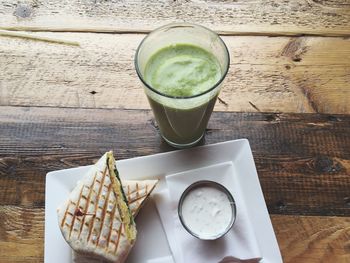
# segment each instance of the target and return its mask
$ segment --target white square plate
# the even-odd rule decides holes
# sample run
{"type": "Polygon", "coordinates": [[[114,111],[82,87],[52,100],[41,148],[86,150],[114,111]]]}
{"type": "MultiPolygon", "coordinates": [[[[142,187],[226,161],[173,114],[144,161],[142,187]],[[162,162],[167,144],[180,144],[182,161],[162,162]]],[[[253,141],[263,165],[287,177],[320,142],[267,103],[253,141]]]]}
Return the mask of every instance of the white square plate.
{"type": "MultiPolygon", "coordinates": [[[[282,261],[278,245],[266,206],[262,192],[248,140],[243,139],[230,141],[188,149],[117,161],[117,167],[122,179],[150,179],[157,178],[161,180],[155,190],[160,192],[165,186],[164,176],[226,162],[231,162],[240,181],[240,186],[245,200],[248,215],[251,220],[262,255],[266,261],[277,263],[282,261]]],[[[75,187],[76,183],[88,170],[89,166],[56,171],[48,173],[46,177],[45,220],[45,248],[44,263],[71,263],[72,251],[63,238],[58,225],[56,209],[60,203],[64,201],[70,191],[75,187]]],[[[141,210],[136,220],[139,235],[136,243],[126,262],[141,263],[154,258],[167,256],[171,254],[161,222],[154,203],[152,197],[141,210]]]]}

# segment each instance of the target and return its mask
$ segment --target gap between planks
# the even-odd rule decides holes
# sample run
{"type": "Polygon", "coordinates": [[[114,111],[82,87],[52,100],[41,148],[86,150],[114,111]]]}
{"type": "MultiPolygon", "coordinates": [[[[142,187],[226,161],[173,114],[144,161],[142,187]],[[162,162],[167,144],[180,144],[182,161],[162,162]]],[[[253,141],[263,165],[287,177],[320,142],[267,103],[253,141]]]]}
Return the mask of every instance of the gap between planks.
{"type": "MultiPolygon", "coordinates": [[[[85,29],[77,28],[56,28],[34,27],[0,27],[0,29],[4,30],[13,31],[38,32],[45,32],[68,33],[93,33],[100,34],[98,33],[107,34],[147,34],[154,30],[148,29],[136,29],[138,30],[119,28],[83,28],[85,29]]],[[[274,32],[268,31],[234,31],[216,30],[215,32],[223,36],[256,36],[279,37],[329,37],[350,38],[350,31],[346,32],[334,30],[334,32],[330,33],[325,33],[314,31],[297,32],[279,31],[274,32]]]]}

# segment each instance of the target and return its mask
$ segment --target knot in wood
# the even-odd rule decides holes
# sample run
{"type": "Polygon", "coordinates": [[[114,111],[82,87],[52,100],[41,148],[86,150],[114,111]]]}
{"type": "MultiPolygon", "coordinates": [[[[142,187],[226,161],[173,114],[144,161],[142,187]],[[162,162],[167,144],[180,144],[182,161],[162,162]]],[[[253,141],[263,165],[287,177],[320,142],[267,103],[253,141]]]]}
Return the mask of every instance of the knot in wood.
{"type": "Polygon", "coordinates": [[[343,168],[341,164],[335,160],[332,159],[326,156],[320,156],[315,158],[314,163],[315,170],[319,173],[335,173],[339,172],[344,169],[343,168]]]}
{"type": "Polygon", "coordinates": [[[27,18],[31,16],[32,14],[32,8],[28,5],[23,4],[19,4],[16,9],[14,13],[15,16],[19,18],[27,18]]]}

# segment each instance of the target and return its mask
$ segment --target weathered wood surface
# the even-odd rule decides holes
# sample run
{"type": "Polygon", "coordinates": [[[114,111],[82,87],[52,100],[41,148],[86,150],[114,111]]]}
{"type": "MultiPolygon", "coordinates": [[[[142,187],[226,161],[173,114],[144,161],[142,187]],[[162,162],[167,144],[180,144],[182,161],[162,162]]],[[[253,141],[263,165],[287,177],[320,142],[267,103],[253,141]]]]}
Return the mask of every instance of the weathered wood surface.
{"type": "MultiPolygon", "coordinates": [[[[43,255],[44,257],[44,222],[45,210],[43,205],[39,207],[37,205],[17,206],[8,205],[6,206],[0,205],[0,262],[4,263],[17,262],[44,262],[43,255]]],[[[1,195],[3,195],[3,189],[1,189],[1,195]]]]}
{"type": "Polygon", "coordinates": [[[336,36],[350,36],[350,2],[346,0],[331,1],[319,0],[291,0],[283,1],[265,0],[212,1],[195,0],[157,1],[143,1],[139,0],[133,1],[72,1],[26,0],[22,1],[0,0],[0,28],[29,30],[50,31],[117,32],[147,32],[159,26],[176,21],[192,22],[207,26],[224,34],[295,35],[306,34],[336,36]]]}
{"type": "MultiPolygon", "coordinates": [[[[262,187],[270,213],[279,214],[312,215],[333,215],[350,216],[350,191],[350,117],[345,115],[291,114],[245,113],[229,113],[217,112],[211,118],[206,137],[206,144],[240,138],[248,138],[251,144],[262,187]]],[[[171,150],[159,137],[151,111],[138,110],[71,109],[20,107],[0,107],[0,190],[0,205],[25,205],[34,203],[43,205],[44,195],[44,177],[48,171],[90,164],[106,151],[113,148],[120,159],[135,157],[171,150]]]]}
{"type": "MultiPolygon", "coordinates": [[[[150,109],[134,68],[133,60],[136,48],[145,35],[141,34],[121,34],[123,35],[76,33],[35,33],[37,35],[66,40],[78,41],[82,46],[78,47],[0,36],[0,105],[47,106],[98,108],[107,108],[150,109]]],[[[350,113],[350,40],[338,38],[302,37],[231,37],[223,37],[228,46],[231,56],[231,67],[220,96],[222,102],[217,104],[215,110],[222,111],[238,111],[289,112],[350,113]]]]}
{"type": "MultiPolygon", "coordinates": [[[[348,248],[350,236],[350,217],[332,217],[271,215],[271,218],[281,251],[285,263],[306,262],[310,263],[327,262],[349,262],[350,258],[350,254],[348,248]]],[[[0,208],[0,220],[4,223],[0,225],[0,262],[4,263],[21,262],[43,262],[44,250],[44,206],[25,207],[21,206],[2,205],[0,208]]]]}
{"type": "MultiPolygon", "coordinates": [[[[231,113],[215,112],[212,117],[206,137],[206,144],[243,137],[247,137],[250,141],[257,167],[261,184],[281,250],[285,262],[348,262],[350,258],[349,248],[350,226],[350,154],[349,150],[350,144],[350,117],[343,115],[246,113],[231,113]],[[338,215],[343,217],[331,217],[325,215],[338,215]],[[296,216],[305,214],[314,216],[296,216]]],[[[48,171],[90,164],[106,150],[115,149],[120,159],[129,158],[171,150],[159,137],[150,111],[138,110],[81,109],[61,108],[9,107],[1,106],[0,111],[0,222],[0,262],[43,262],[45,176],[48,171]]]]}
{"type": "Polygon", "coordinates": [[[345,218],[333,217],[316,217],[272,215],[271,218],[281,251],[285,263],[318,263],[322,262],[326,263],[330,262],[339,263],[345,263],[350,262],[349,239],[350,241],[350,217],[345,218]]]}
{"type": "Polygon", "coordinates": [[[341,0],[231,1],[178,0],[174,1],[88,1],[26,0],[22,1],[0,0],[0,29],[43,31],[32,35],[78,41],[81,47],[76,47],[0,36],[0,262],[43,262],[45,176],[48,171],[90,164],[106,150],[114,149],[121,159],[171,150],[160,138],[146,99],[134,70],[133,59],[136,48],[146,32],[166,23],[177,21],[193,22],[207,26],[223,34],[231,54],[231,68],[216,108],[209,125],[205,144],[245,137],[250,141],[262,187],[282,254],[285,262],[350,262],[350,116],[318,114],[313,113],[350,114],[350,1],[341,0]],[[3,105],[36,106],[42,107],[9,107],[3,105]],[[255,112],[251,113],[227,113],[232,111],[255,112]],[[114,32],[123,34],[100,34],[102,32],[114,32]],[[68,33],[52,33],[48,31],[64,31],[68,33]],[[298,36],[272,38],[266,36],[298,36]],[[76,31],[100,33],[71,33],[76,31]],[[260,113],[256,111],[285,113],[260,113]],[[302,36],[314,35],[323,37],[302,36]]]}

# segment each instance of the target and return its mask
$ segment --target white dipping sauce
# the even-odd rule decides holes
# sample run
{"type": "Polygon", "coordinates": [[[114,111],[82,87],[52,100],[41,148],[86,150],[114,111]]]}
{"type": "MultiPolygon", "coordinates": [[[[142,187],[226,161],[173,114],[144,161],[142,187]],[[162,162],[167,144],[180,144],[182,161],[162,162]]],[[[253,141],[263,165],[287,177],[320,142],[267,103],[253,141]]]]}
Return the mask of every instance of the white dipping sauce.
{"type": "Polygon", "coordinates": [[[197,187],[188,192],[183,201],[182,206],[182,220],[189,230],[199,237],[205,239],[209,239],[224,233],[226,231],[230,224],[234,215],[230,201],[225,192],[222,191],[217,188],[209,186],[200,186],[202,187],[197,187]]]}

